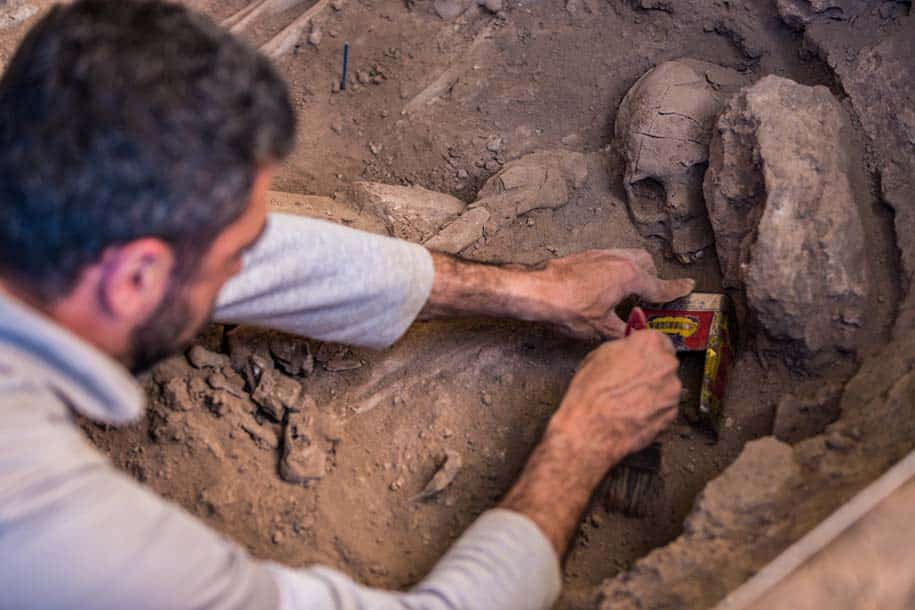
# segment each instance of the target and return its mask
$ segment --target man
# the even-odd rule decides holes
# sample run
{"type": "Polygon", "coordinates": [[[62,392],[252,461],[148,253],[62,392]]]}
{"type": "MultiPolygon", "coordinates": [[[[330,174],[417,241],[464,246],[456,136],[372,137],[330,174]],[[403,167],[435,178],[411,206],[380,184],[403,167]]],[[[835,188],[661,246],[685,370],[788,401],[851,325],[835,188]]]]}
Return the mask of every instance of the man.
{"type": "Polygon", "coordinates": [[[659,281],[646,252],[590,252],[556,261],[539,270],[506,269],[473,264],[428,252],[420,246],[314,220],[265,213],[265,193],[275,167],[291,149],[295,122],[285,87],[268,62],[200,16],[159,1],[85,0],[53,9],[24,40],[0,82],[0,552],[0,609],[156,610],[183,609],[542,609],[554,603],[560,588],[559,561],[595,486],[620,458],[645,445],[671,420],[680,391],[673,348],[663,336],[646,330],[599,348],[585,361],[520,478],[497,508],[483,515],[419,585],[405,593],[370,590],[327,568],[297,570],[252,559],[241,549],[117,471],[83,438],[72,413],[119,425],[142,415],[142,393],[126,369],[140,370],[187,344],[216,304],[215,319],[263,325],[328,340],[382,347],[394,342],[418,315],[493,315],[543,322],[582,338],[619,337],[624,327],[612,309],[628,293],[663,302],[690,292],[692,281],[659,281]]]}

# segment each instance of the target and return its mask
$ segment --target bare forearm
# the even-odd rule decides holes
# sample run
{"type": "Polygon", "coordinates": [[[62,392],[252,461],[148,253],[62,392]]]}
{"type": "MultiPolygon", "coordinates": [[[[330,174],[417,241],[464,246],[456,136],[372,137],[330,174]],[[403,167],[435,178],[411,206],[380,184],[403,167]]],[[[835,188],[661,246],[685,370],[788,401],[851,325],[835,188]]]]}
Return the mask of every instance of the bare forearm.
{"type": "Polygon", "coordinates": [[[503,266],[483,264],[465,261],[443,253],[432,252],[435,269],[435,277],[429,300],[420,315],[421,320],[444,317],[471,316],[507,317],[530,321],[543,320],[547,314],[543,279],[536,270],[519,265],[503,266]]]}
{"type": "Polygon", "coordinates": [[[536,523],[553,545],[559,557],[563,557],[594,491],[613,462],[608,462],[605,457],[589,457],[580,451],[561,434],[549,430],[541,443],[533,452],[521,476],[502,502],[501,507],[521,513],[536,523]]]}

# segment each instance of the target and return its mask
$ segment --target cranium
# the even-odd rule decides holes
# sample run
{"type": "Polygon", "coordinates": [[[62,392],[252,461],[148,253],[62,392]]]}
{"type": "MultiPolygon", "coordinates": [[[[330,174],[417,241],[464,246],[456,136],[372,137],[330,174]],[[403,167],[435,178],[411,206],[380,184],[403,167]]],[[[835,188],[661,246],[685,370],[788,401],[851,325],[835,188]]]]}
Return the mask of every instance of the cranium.
{"type": "Polygon", "coordinates": [[[702,182],[708,162],[709,147],[714,121],[726,101],[742,84],[742,77],[735,71],[705,62],[691,59],[680,59],[661,64],[641,77],[626,95],[620,107],[615,126],[616,141],[625,161],[625,185],[632,219],[643,236],[659,236],[670,243],[674,254],[682,262],[692,262],[700,257],[704,249],[713,244],[713,235],[708,219],[702,192],[702,182]]]}

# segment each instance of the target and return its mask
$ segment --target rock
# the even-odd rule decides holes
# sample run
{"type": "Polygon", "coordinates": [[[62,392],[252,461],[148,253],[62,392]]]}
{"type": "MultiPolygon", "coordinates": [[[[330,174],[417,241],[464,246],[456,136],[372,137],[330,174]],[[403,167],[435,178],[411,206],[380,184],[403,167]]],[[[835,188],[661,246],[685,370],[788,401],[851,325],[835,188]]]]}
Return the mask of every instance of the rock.
{"type": "Polygon", "coordinates": [[[566,0],[565,10],[571,15],[575,17],[582,13],[583,11],[593,15],[599,12],[598,0],[566,0]]]}
{"type": "Polygon", "coordinates": [[[245,397],[244,388],[244,380],[233,370],[229,367],[224,367],[222,370],[212,372],[207,378],[207,383],[211,389],[225,391],[237,397],[245,397]]]}
{"type": "Polygon", "coordinates": [[[345,0],[331,0],[331,5],[334,11],[335,11],[339,12],[343,10],[345,6],[345,0]]]}
{"type": "Polygon", "coordinates": [[[637,0],[638,7],[643,10],[656,10],[671,13],[673,13],[673,8],[670,0],[637,0]]]}
{"type": "Polygon", "coordinates": [[[407,187],[368,182],[356,182],[354,186],[354,202],[364,211],[374,214],[383,221],[390,232],[397,237],[421,243],[434,235],[441,227],[455,218],[464,211],[465,204],[456,198],[446,194],[434,192],[418,186],[407,187]]]}
{"type": "Polygon", "coordinates": [[[261,372],[258,384],[251,398],[268,416],[277,421],[281,421],[286,409],[293,411],[301,409],[300,402],[302,398],[302,387],[299,382],[278,372],[274,369],[266,369],[261,372]]]}
{"type": "Polygon", "coordinates": [[[280,448],[279,436],[274,428],[268,425],[261,425],[255,418],[249,414],[244,414],[240,421],[239,425],[250,437],[257,447],[266,451],[274,451],[280,448]]]}
{"type": "Polygon", "coordinates": [[[230,357],[221,353],[213,352],[199,345],[194,345],[187,353],[188,359],[194,367],[199,369],[206,368],[219,368],[230,365],[230,357]]]}
{"type": "Polygon", "coordinates": [[[641,77],[623,99],[615,122],[615,142],[625,164],[624,182],[631,218],[641,235],[659,237],[670,243],[675,256],[683,263],[695,262],[698,254],[715,242],[703,199],[702,186],[714,124],[727,99],[743,85],[743,78],[735,71],[711,63],[685,58],[663,63],[641,77]]]}
{"type": "Polygon", "coordinates": [[[773,429],[773,434],[778,440],[792,444],[823,433],[828,425],[836,421],[841,414],[839,406],[843,384],[832,382],[817,386],[811,393],[805,394],[792,393],[785,396],[778,402],[773,429]]]}
{"type": "Polygon", "coordinates": [[[496,159],[490,159],[485,162],[483,166],[487,171],[492,172],[496,172],[500,170],[502,166],[496,159]]]}
{"type": "Polygon", "coordinates": [[[450,20],[455,18],[462,14],[474,4],[474,0],[435,0],[433,5],[436,12],[443,20],[450,20]]]}
{"type": "Polygon", "coordinates": [[[497,13],[503,10],[503,0],[478,0],[478,4],[484,7],[491,12],[497,13]]]}
{"type": "Polygon", "coordinates": [[[422,492],[413,498],[413,500],[427,500],[439,494],[451,485],[460,470],[462,466],[462,457],[460,453],[452,450],[445,450],[445,455],[443,460],[435,474],[425,487],[422,492]]]}
{"type": "Polygon", "coordinates": [[[845,21],[861,13],[867,6],[867,0],[777,0],[777,7],[780,18],[794,31],[803,31],[811,22],[845,21]]]}
{"type": "Polygon", "coordinates": [[[318,444],[311,429],[311,413],[290,413],[285,427],[283,441],[283,453],[280,465],[280,474],[283,479],[288,482],[307,486],[313,482],[321,479],[326,475],[327,461],[327,455],[318,444]]]}
{"type": "Polygon", "coordinates": [[[795,342],[807,356],[822,350],[854,351],[869,291],[863,227],[857,203],[860,198],[851,182],[851,124],[843,108],[826,87],[808,87],[780,77],[768,76],[733,97],[719,120],[711,148],[710,165],[705,181],[705,193],[726,286],[745,286],[748,306],[770,338],[795,342]]]}
{"type": "Polygon", "coordinates": [[[187,411],[191,409],[193,405],[189,392],[187,379],[183,377],[175,377],[161,385],[162,396],[165,404],[174,411],[187,411]]]}
{"type": "Polygon", "coordinates": [[[317,47],[321,44],[323,37],[322,31],[317,28],[313,28],[309,34],[307,40],[310,45],[317,47]]]}
{"type": "MultiPolygon", "coordinates": [[[[910,25],[908,30],[903,29],[891,36],[881,34],[875,44],[862,50],[856,63],[851,65],[844,61],[837,70],[843,89],[848,95],[866,133],[872,141],[877,154],[883,200],[892,207],[903,274],[903,290],[912,296],[911,283],[915,275],[915,169],[915,65],[910,59],[915,56],[915,36],[910,25]]],[[[902,318],[910,324],[915,307],[910,302],[904,308],[902,318]]]]}
{"type": "Polygon", "coordinates": [[[581,135],[573,133],[565,136],[560,140],[562,145],[572,147],[576,147],[581,144],[581,135]]]}
{"type": "Polygon", "coordinates": [[[329,372],[341,372],[358,369],[362,367],[362,363],[360,361],[353,359],[338,358],[329,360],[325,364],[325,370],[329,372]]]}
{"type": "Polygon", "coordinates": [[[792,504],[785,502],[801,478],[801,470],[790,446],[769,437],[747,443],[737,460],[717,478],[710,482],[697,498],[692,511],[684,523],[684,531],[674,542],[643,557],[626,573],[608,580],[600,587],[596,605],[599,610],[640,610],[646,608],[714,608],[724,595],[741,583],[781,549],[792,518],[792,504]]]}
{"type": "Polygon", "coordinates": [[[572,189],[580,188],[586,183],[588,175],[587,157],[580,153],[563,150],[535,152],[508,163],[484,184],[473,207],[485,207],[491,214],[486,228],[498,229],[518,216],[536,209],[561,207],[568,203],[572,189]]]}
{"type": "Polygon", "coordinates": [[[490,212],[484,207],[473,207],[447,225],[436,235],[424,243],[428,249],[454,254],[457,254],[482,238],[485,224],[490,219],[490,212]]]}
{"type": "Polygon", "coordinates": [[[270,352],[274,358],[276,365],[286,373],[293,376],[313,374],[314,368],[314,360],[308,342],[301,338],[283,334],[275,334],[270,337],[268,344],[270,352]]]}
{"type": "Polygon", "coordinates": [[[249,384],[248,389],[253,391],[256,385],[260,369],[265,368],[274,368],[269,346],[269,332],[251,327],[239,326],[226,334],[231,367],[246,378],[249,384]],[[256,363],[253,359],[257,357],[256,363]],[[257,371],[252,369],[257,367],[257,371]]]}
{"type": "Polygon", "coordinates": [[[214,414],[221,417],[229,413],[240,412],[247,412],[249,403],[247,397],[241,396],[226,390],[215,390],[210,388],[206,388],[203,402],[204,406],[214,414]]]}
{"type": "Polygon", "coordinates": [[[497,153],[501,151],[503,147],[503,138],[499,136],[491,136],[487,141],[486,147],[489,152],[497,153]]]}

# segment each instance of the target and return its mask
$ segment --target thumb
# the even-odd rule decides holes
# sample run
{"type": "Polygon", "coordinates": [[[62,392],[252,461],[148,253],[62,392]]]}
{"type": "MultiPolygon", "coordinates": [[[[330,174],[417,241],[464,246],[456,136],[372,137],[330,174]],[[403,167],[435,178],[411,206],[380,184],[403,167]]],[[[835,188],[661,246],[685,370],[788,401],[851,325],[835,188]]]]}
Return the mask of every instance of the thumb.
{"type": "Polygon", "coordinates": [[[652,303],[666,303],[681,298],[690,294],[695,288],[695,281],[689,278],[670,280],[663,280],[653,276],[645,274],[641,278],[634,290],[635,294],[652,303]]]}

